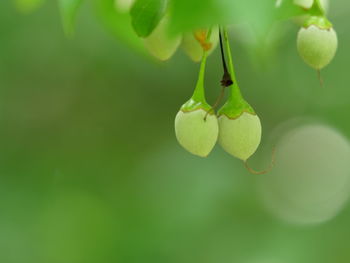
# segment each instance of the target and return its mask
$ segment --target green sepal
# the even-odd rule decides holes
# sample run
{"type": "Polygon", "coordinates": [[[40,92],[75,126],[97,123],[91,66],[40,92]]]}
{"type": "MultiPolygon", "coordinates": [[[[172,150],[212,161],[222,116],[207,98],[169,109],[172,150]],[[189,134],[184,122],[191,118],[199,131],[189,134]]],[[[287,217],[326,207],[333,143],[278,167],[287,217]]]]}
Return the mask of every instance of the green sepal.
{"type": "Polygon", "coordinates": [[[250,114],[256,115],[254,109],[250,106],[248,102],[246,102],[242,95],[236,79],[232,56],[230,45],[228,37],[228,33],[226,29],[224,29],[224,37],[227,56],[228,60],[229,72],[234,83],[229,87],[230,91],[229,97],[227,101],[221,108],[218,112],[218,116],[225,115],[231,119],[235,119],[242,115],[243,112],[252,113],[250,114]]]}
{"type": "Polygon", "coordinates": [[[325,9],[323,8],[321,2],[320,4],[320,0],[314,0],[313,4],[309,10],[308,11],[309,15],[314,16],[324,17],[325,15],[325,9]]]}
{"type": "Polygon", "coordinates": [[[332,23],[325,17],[323,16],[312,16],[308,19],[307,19],[303,26],[305,28],[307,28],[313,25],[316,26],[321,29],[327,29],[327,30],[333,27],[332,23]]]}
{"type": "Polygon", "coordinates": [[[189,112],[201,109],[207,112],[211,115],[212,115],[215,113],[213,109],[207,102],[203,101],[198,101],[191,98],[191,99],[187,101],[183,106],[182,104],[181,111],[185,112],[189,112]]]}
{"type": "Polygon", "coordinates": [[[249,113],[253,115],[257,115],[256,114],[254,110],[250,105],[248,102],[246,102],[243,98],[239,100],[234,100],[230,99],[226,102],[218,112],[218,116],[224,115],[231,119],[236,119],[241,116],[244,112],[249,113]]]}

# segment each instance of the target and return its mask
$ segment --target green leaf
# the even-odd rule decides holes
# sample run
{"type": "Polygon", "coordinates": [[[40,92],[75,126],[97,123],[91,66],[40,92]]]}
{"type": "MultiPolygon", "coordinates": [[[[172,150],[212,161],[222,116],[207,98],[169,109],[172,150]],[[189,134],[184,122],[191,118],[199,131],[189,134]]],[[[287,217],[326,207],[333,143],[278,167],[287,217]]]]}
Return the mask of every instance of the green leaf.
{"type": "Polygon", "coordinates": [[[158,24],[164,15],[167,7],[167,0],[136,0],[136,1],[131,10],[132,25],[137,35],[141,37],[145,37],[149,36],[158,24]]]}
{"type": "Polygon", "coordinates": [[[93,0],[94,5],[93,8],[97,15],[99,19],[105,26],[105,27],[115,35],[117,39],[125,43],[140,53],[146,54],[146,52],[142,39],[138,37],[135,33],[131,24],[131,19],[130,14],[118,11],[115,7],[115,3],[114,0],[93,0]]]}
{"type": "Polygon", "coordinates": [[[306,13],[303,9],[293,4],[293,0],[283,0],[280,5],[276,6],[276,0],[246,1],[248,0],[172,0],[171,19],[171,31],[175,33],[201,28],[206,28],[217,24],[226,25],[240,25],[248,23],[257,25],[260,28],[268,26],[279,20],[284,20],[306,13]]]}
{"type": "Polygon", "coordinates": [[[16,6],[19,11],[23,13],[29,13],[35,10],[43,4],[45,0],[14,0],[16,6]]]}
{"type": "Polygon", "coordinates": [[[67,36],[70,36],[74,34],[75,28],[75,22],[76,16],[81,5],[83,1],[81,0],[59,0],[59,2],[61,14],[64,30],[67,36]]]}
{"type": "MultiPolygon", "coordinates": [[[[221,3],[224,0],[173,0],[171,12],[172,18],[171,30],[173,33],[188,32],[194,29],[205,28],[215,25],[220,24],[224,24],[224,20],[223,11],[229,7],[230,7],[230,2],[221,3]]],[[[230,10],[230,16],[234,16],[233,11],[235,10],[230,10]]]]}

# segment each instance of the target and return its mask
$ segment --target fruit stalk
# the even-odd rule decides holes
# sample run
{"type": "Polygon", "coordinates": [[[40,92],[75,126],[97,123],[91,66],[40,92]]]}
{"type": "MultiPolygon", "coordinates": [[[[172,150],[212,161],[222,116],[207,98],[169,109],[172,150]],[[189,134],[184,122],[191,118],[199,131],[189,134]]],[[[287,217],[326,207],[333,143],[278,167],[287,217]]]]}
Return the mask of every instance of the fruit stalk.
{"type": "Polygon", "coordinates": [[[229,101],[234,100],[238,101],[243,100],[237,81],[236,77],[235,72],[230,45],[228,37],[228,33],[226,28],[224,28],[224,38],[228,63],[229,72],[233,83],[232,84],[230,87],[230,94],[228,99],[229,101]]]}
{"type": "Polygon", "coordinates": [[[193,94],[192,99],[196,101],[205,101],[204,82],[205,71],[206,67],[207,55],[207,51],[203,50],[203,52],[202,61],[200,67],[199,75],[195,89],[193,94]]]}

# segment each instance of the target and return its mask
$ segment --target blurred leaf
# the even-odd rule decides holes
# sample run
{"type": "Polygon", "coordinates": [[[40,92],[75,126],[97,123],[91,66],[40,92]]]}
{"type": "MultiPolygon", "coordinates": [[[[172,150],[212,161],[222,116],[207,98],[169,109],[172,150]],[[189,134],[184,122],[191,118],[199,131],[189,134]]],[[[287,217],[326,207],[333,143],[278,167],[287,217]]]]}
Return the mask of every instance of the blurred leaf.
{"type": "Polygon", "coordinates": [[[142,37],[146,37],[152,33],[152,32],[158,24],[165,13],[167,5],[167,0],[137,0],[133,6],[131,10],[132,24],[134,29],[138,36],[142,37]]]}
{"type": "Polygon", "coordinates": [[[130,14],[125,13],[118,11],[115,7],[114,0],[94,0],[94,9],[97,13],[98,17],[107,28],[120,40],[127,44],[132,48],[142,53],[145,53],[145,50],[142,39],[138,37],[135,33],[133,28],[131,24],[131,19],[130,14]]]}
{"type": "Polygon", "coordinates": [[[194,29],[210,27],[211,25],[218,24],[223,24],[223,12],[226,5],[220,5],[221,0],[190,0],[192,1],[184,0],[175,0],[171,2],[172,22],[172,28],[175,33],[184,32],[190,31],[194,29]]]}
{"type": "Polygon", "coordinates": [[[35,10],[43,4],[45,0],[14,0],[16,6],[19,11],[25,13],[29,13],[35,10]]]}
{"type": "Polygon", "coordinates": [[[282,1],[280,6],[278,7],[276,7],[276,17],[279,19],[287,19],[305,14],[307,13],[307,10],[304,9],[299,6],[295,5],[292,0],[285,0],[283,1],[282,1]]]}
{"type": "Polygon", "coordinates": [[[253,1],[247,1],[239,0],[241,1],[221,0],[174,0],[172,3],[172,28],[175,33],[184,31],[188,31],[199,28],[208,27],[219,24],[223,25],[227,25],[247,23],[254,23],[264,25],[275,19],[275,0],[253,1]]]}
{"type": "Polygon", "coordinates": [[[74,33],[75,21],[77,13],[81,4],[82,4],[83,0],[59,0],[60,10],[61,10],[61,14],[64,30],[66,34],[66,35],[70,36],[74,33]]]}
{"type": "Polygon", "coordinates": [[[172,31],[175,33],[206,27],[218,24],[225,24],[227,25],[248,23],[256,25],[258,27],[265,27],[279,20],[286,19],[300,15],[305,14],[305,10],[293,4],[292,0],[283,0],[277,8],[275,0],[250,1],[238,0],[234,1],[230,0],[174,0],[171,2],[172,26],[172,31]]]}

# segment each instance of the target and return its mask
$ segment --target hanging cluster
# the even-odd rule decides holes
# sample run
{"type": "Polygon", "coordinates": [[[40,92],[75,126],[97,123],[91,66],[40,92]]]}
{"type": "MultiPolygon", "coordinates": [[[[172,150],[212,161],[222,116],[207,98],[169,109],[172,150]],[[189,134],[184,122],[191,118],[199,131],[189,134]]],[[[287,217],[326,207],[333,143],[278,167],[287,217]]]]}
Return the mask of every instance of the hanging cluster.
{"type": "MultiPolygon", "coordinates": [[[[116,7],[119,11],[126,12],[133,14],[133,10],[138,10],[132,18],[138,18],[141,14],[154,12],[154,16],[149,22],[157,21],[156,25],[145,34],[136,30],[139,36],[143,38],[144,44],[149,53],[159,60],[164,61],[170,59],[180,47],[193,61],[197,62],[201,61],[203,48],[206,50],[208,55],[214,50],[218,43],[218,27],[214,27],[210,38],[205,41],[206,37],[206,30],[197,30],[190,32],[186,32],[175,35],[170,33],[170,19],[169,0],[159,1],[153,1],[164,3],[159,5],[156,11],[151,8],[147,8],[154,2],[131,0],[115,0],[116,7]]],[[[329,5],[329,0],[293,0],[294,5],[300,6],[303,14],[294,19],[303,26],[299,30],[297,41],[297,48],[300,55],[307,64],[318,71],[319,71],[331,62],[335,55],[337,48],[337,36],[332,24],[328,19],[326,15],[329,5]]],[[[277,1],[276,7],[280,6],[282,1],[277,1]]],[[[140,20],[139,24],[143,24],[144,20],[140,20]]]]}
{"type": "MultiPolygon", "coordinates": [[[[214,109],[206,102],[204,88],[204,77],[207,58],[207,51],[203,48],[203,56],[198,81],[192,97],[182,106],[175,119],[175,130],[176,136],[180,144],[187,150],[193,154],[203,157],[205,157],[211,152],[217,141],[226,152],[239,159],[246,161],[257,149],[260,143],[261,137],[261,125],[260,120],[251,106],[246,102],[242,96],[238,85],[236,81],[226,29],[225,32],[225,44],[229,61],[229,70],[227,70],[223,52],[224,74],[222,82],[223,87],[228,87],[230,90],[229,98],[216,115],[214,109]]],[[[206,38],[210,40],[210,32],[206,38]]],[[[221,39],[221,47],[224,47],[221,39]]]]}
{"type": "MultiPolygon", "coordinates": [[[[205,157],[209,155],[217,142],[229,154],[245,162],[254,154],[260,144],[262,131],[261,122],[254,110],[243,97],[236,79],[226,28],[222,33],[218,26],[213,27],[209,30],[197,30],[176,35],[170,34],[170,16],[166,1],[150,2],[159,4],[153,8],[147,9],[150,3],[139,0],[115,0],[119,9],[130,10],[134,23],[134,28],[138,35],[143,38],[144,44],[149,53],[160,60],[164,61],[170,59],[180,47],[195,62],[201,62],[198,80],[193,95],[180,109],[175,118],[175,131],[177,139],[181,146],[194,155],[205,157]],[[206,100],[204,86],[205,70],[208,57],[219,43],[223,62],[224,74],[221,82],[222,92],[214,106],[209,105],[206,100]],[[148,14],[153,13],[153,17],[149,21],[151,28],[143,28],[144,20],[138,21],[140,14],[148,14]],[[224,96],[226,88],[230,90],[227,100],[219,110],[215,110],[224,96]]],[[[336,53],[338,43],[336,33],[331,22],[327,19],[326,14],[328,7],[328,0],[294,0],[293,3],[301,7],[299,16],[294,20],[302,25],[297,36],[297,50],[304,61],[318,72],[332,61],[336,53]]],[[[282,1],[277,1],[276,7],[281,7],[282,1]]]]}

